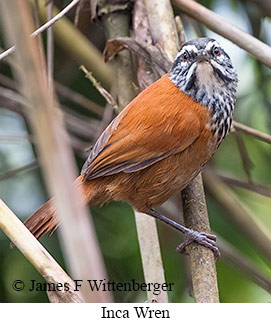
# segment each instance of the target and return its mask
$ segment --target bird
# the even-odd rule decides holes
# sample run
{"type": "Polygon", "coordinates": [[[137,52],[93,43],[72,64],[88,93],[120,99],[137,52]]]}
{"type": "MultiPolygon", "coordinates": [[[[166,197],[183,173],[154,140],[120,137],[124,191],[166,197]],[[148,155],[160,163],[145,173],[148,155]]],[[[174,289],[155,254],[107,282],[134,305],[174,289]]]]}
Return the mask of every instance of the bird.
{"type": "MultiPolygon", "coordinates": [[[[175,194],[186,187],[202,170],[205,165],[215,152],[229,131],[231,126],[236,99],[236,93],[238,78],[229,56],[216,39],[205,37],[190,40],[182,45],[170,70],[158,80],[137,95],[107,127],[97,140],[83,166],[80,175],[75,182],[80,190],[84,203],[90,205],[100,205],[112,201],[128,201],[135,210],[151,216],[167,224],[184,233],[186,239],[176,250],[182,253],[186,253],[186,247],[194,241],[212,250],[216,258],[220,255],[214,234],[195,231],[180,224],[159,213],[155,208],[162,204],[175,194]]],[[[39,239],[46,233],[52,234],[59,224],[52,198],[42,206],[25,221],[26,227],[39,239]]]]}

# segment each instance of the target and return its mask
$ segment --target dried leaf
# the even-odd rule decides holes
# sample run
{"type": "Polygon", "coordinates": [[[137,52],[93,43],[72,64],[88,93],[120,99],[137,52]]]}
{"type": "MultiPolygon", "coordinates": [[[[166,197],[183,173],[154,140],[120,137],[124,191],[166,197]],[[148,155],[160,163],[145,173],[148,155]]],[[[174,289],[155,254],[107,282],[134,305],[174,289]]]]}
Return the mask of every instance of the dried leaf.
{"type": "Polygon", "coordinates": [[[103,52],[104,61],[107,62],[111,61],[118,53],[124,49],[125,49],[125,47],[122,43],[117,40],[110,40],[108,41],[107,42],[105,48],[103,52]]]}
{"type": "Polygon", "coordinates": [[[125,37],[112,40],[108,41],[105,48],[104,53],[104,57],[109,59],[109,60],[113,58],[117,53],[124,49],[128,49],[134,53],[140,58],[144,60],[146,64],[147,64],[160,76],[164,75],[170,68],[172,64],[168,59],[161,48],[157,44],[156,46],[150,45],[148,47],[144,47],[132,38],[125,37]]]}

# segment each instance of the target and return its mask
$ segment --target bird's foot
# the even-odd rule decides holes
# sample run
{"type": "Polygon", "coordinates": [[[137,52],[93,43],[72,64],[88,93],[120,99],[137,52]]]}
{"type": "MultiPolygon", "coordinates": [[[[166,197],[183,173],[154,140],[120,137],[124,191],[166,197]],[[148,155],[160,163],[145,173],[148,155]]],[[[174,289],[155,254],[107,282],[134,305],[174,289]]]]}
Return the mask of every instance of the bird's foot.
{"type": "Polygon", "coordinates": [[[187,246],[193,242],[196,242],[208,248],[213,251],[216,260],[218,260],[219,256],[220,256],[220,252],[217,246],[216,241],[216,237],[215,235],[203,232],[198,232],[191,229],[189,229],[189,231],[185,234],[186,238],[184,242],[182,243],[177,247],[176,251],[183,254],[187,254],[186,249],[187,246]]]}

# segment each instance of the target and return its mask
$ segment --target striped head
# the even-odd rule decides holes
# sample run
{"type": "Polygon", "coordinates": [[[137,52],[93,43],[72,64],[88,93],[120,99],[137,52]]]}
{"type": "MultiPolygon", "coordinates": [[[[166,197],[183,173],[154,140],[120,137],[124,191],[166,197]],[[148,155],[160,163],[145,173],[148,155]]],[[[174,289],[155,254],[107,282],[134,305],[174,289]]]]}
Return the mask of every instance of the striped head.
{"type": "Polygon", "coordinates": [[[212,116],[212,122],[211,126],[213,132],[217,132],[218,141],[222,140],[230,129],[234,106],[236,99],[237,75],[229,56],[216,40],[208,38],[198,38],[184,43],[179,52],[170,71],[169,76],[172,82],[183,92],[202,105],[207,107],[210,111],[212,116]]]}

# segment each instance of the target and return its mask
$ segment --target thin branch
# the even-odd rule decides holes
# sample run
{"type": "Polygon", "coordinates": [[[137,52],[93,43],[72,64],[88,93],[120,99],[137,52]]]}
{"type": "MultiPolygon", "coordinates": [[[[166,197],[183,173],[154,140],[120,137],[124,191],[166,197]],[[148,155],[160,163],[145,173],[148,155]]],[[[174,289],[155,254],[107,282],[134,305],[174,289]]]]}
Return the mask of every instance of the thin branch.
{"type": "Polygon", "coordinates": [[[3,74],[0,74],[0,83],[6,87],[7,88],[9,88],[13,90],[16,90],[16,85],[13,79],[3,74]]]}
{"type": "Polygon", "coordinates": [[[69,12],[80,0],[72,0],[67,6],[51,19],[52,20],[47,21],[47,22],[32,33],[31,36],[34,37],[41,33],[50,27],[55,23],[69,12]]]}
{"type": "Polygon", "coordinates": [[[5,25],[9,41],[15,43],[18,49],[14,58],[19,68],[14,70],[20,82],[20,89],[27,103],[25,109],[30,119],[37,141],[40,155],[46,176],[45,177],[50,192],[54,199],[56,210],[61,222],[60,235],[63,253],[75,279],[82,279],[82,293],[86,301],[105,302],[111,301],[111,296],[109,292],[94,291],[90,293],[87,279],[94,276],[97,280],[106,278],[106,273],[94,229],[85,207],[79,190],[73,183],[77,174],[77,170],[68,138],[64,127],[63,116],[53,95],[49,95],[48,86],[41,69],[43,56],[40,56],[37,40],[29,37],[33,24],[29,6],[27,1],[14,0],[1,2],[1,16],[5,25]]]}
{"type": "MultiPolygon", "coordinates": [[[[135,212],[136,225],[141,256],[144,275],[146,283],[165,283],[165,279],[157,231],[155,220],[142,213],[135,212]]],[[[136,90],[134,84],[134,71],[130,51],[123,51],[116,56],[112,62],[114,69],[116,82],[115,82],[113,90],[116,91],[117,99],[120,108],[124,108],[134,97],[136,94],[136,90]]],[[[129,36],[129,17],[120,10],[104,16],[103,20],[107,33],[109,39],[114,39],[120,36],[129,36]]],[[[154,295],[147,291],[148,301],[167,302],[168,298],[166,291],[162,291],[159,295],[154,295]]],[[[114,1],[107,1],[107,4],[111,4],[114,8],[114,1]]],[[[122,4],[128,3],[128,1],[123,1],[122,4]]]]}
{"type": "MultiPolygon", "coordinates": [[[[77,113],[62,105],[63,110],[64,114],[64,120],[68,129],[70,133],[75,134],[80,137],[84,137],[85,139],[89,141],[89,138],[92,138],[96,136],[98,125],[98,120],[92,119],[93,118],[82,117],[77,113]]],[[[8,108],[24,117],[23,111],[21,109],[21,105],[24,104],[24,100],[22,96],[18,93],[12,90],[0,87],[0,96],[5,98],[16,104],[15,108],[11,107],[8,108]]],[[[82,100],[86,108],[90,109],[92,102],[87,99],[83,96],[79,96],[77,99],[77,93],[71,91],[70,95],[74,93],[74,100],[78,101],[82,100]]],[[[3,138],[3,140],[12,141],[17,140],[24,140],[19,137],[15,137],[7,136],[1,137],[0,135],[0,139],[3,138]]],[[[34,142],[34,138],[29,138],[30,142],[34,142]]],[[[97,108],[93,102],[94,105],[93,108],[97,108]]],[[[61,92],[63,89],[61,87],[61,92]]]]}
{"type": "Polygon", "coordinates": [[[28,141],[32,141],[31,137],[29,136],[7,136],[3,135],[5,136],[0,135],[0,142],[17,142],[28,141]]]}
{"type": "MultiPolygon", "coordinates": [[[[47,68],[48,84],[48,88],[51,93],[52,93],[54,82],[54,38],[52,26],[51,26],[47,28],[47,68]]],[[[47,8],[47,17],[48,21],[52,21],[53,9],[54,5],[53,1],[52,1],[48,3],[47,8]]]]}
{"type": "Polygon", "coordinates": [[[115,100],[109,92],[104,88],[102,86],[95,78],[92,73],[88,71],[85,67],[86,66],[81,65],[80,68],[85,74],[86,79],[87,78],[91,81],[93,85],[105,99],[116,111],[117,113],[119,110],[119,108],[115,100]]]}
{"type": "Polygon", "coordinates": [[[192,17],[196,20],[199,21],[215,32],[221,35],[230,40],[264,63],[271,68],[271,47],[261,41],[238,28],[233,25],[222,18],[222,17],[194,1],[180,0],[173,0],[173,4],[183,12],[192,17]]]}
{"type": "MultiPolygon", "coordinates": [[[[217,276],[214,255],[212,251],[196,243],[193,243],[187,247],[190,255],[190,266],[194,296],[196,302],[200,302],[215,303],[219,302],[219,297],[217,281],[217,276]]],[[[204,232],[211,233],[208,215],[201,175],[198,175],[182,192],[183,212],[184,222],[186,226],[200,232],[204,232]]]]}
{"type": "MultiPolygon", "coordinates": [[[[195,302],[219,302],[215,262],[213,252],[204,247],[194,243],[189,247],[191,263],[191,272],[195,302]]],[[[145,0],[150,22],[154,21],[155,30],[153,36],[155,40],[159,42],[166,53],[171,53],[168,55],[171,59],[175,57],[179,46],[178,42],[176,26],[174,21],[172,8],[168,0],[159,1],[145,0]]],[[[208,232],[210,229],[208,216],[201,176],[200,174],[193,182],[188,185],[186,189],[182,191],[182,195],[184,212],[185,225],[195,230],[208,232]]]]}
{"type": "Polygon", "coordinates": [[[245,125],[236,121],[233,121],[233,127],[237,130],[241,131],[247,134],[248,135],[253,136],[258,139],[267,143],[271,144],[271,135],[266,134],[245,125]]]}
{"type": "Polygon", "coordinates": [[[260,269],[248,258],[244,254],[240,252],[220,236],[218,238],[218,245],[222,255],[221,257],[231,263],[239,270],[242,272],[258,285],[265,289],[269,293],[271,293],[271,282],[270,278],[260,271],[260,269]]]}
{"type": "Polygon", "coordinates": [[[107,103],[105,107],[103,117],[100,123],[99,124],[94,140],[95,141],[96,141],[108,125],[112,120],[115,114],[115,111],[109,103],[107,103]]]}
{"type": "Polygon", "coordinates": [[[259,194],[271,198],[271,188],[258,184],[252,183],[248,183],[232,178],[218,174],[219,176],[223,181],[225,183],[228,185],[233,186],[239,187],[259,194]]]}
{"type": "Polygon", "coordinates": [[[199,37],[206,37],[206,33],[202,24],[201,24],[196,20],[188,16],[182,15],[184,16],[186,21],[188,21],[188,22],[194,30],[198,38],[199,37]]]}
{"type": "Polygon", "coordinates": [[[99,121],[76,113],[76,112],[64,106],[65,110],[64,115],[64,119],[67,126],[67,128],[70,132],[75,134],[79,137],[89,141],[89,139],[94,137],[97,131],[99,125],[99,121]]]}
{"type": "MultiPolygon", "coordinates": [[[[98,115],[99,116],[103,116],[104,111],[104,107],[88,99],[88,98],[81,94],[56,81],[55,82],[55,88],[59,95],[79,105],[79,106],[84,108],[98,115]]],[[[14,95],[18,98],[19,94],[16,91],[16,85],[13,79],[10,78],[5,75],[1,74],[0,75],[0,83],[4,85],[6,87],[5,88],[0,86],[0,96],[4,91],[5,93],[5,97],[9,98],[13,98],[14,95]]]]}
{"type": "Polygon", "coordinates": [[[243,139],[240,133],[236,132],[234,132],[234,136],[237,143],[237,145],[241,158],[244,170],[250,183],[253,183],[251,173],[252,168],[253,170],[254,165],[250,158],[243,139]]]}
{"type": "Polygon", "coordinates": [[[70,100],[71,101],[88,110],[98,115],[99,116],[103,116],[104,111],[104,107],[90,100],[86,97],[85,96],[58,82],[55,82],[55,88],[58,93],[59,94],[63,97],[70,100]]]}
{"type": "Polygon", "coordinates": [[[16,103],[17,104],[23,104],[23,99],[21,95],[18,92],[11,89],[0,86],[0,96],[1,96],[11,101],[16,103]]]}
{"type": "Polygon", "coordinates": [[[251,214],[249,210],[245,207],[235,194],[227,187],[215,172],[208,168],[207,167],[203,173],[204,183],[208,191],[216,200],[223,208],[227,213],[227,219],[232,221],[239,229],[252,243],[262,254],[266,259],[271,260],[271,238],[264,229],[254,218],[251,214]]]}
{"type": "Polygon", "coordinates": [[[179,41],[178,46],[179,46],[185,42],[185,33],[183,23],[180,17],[181,16],[175,16],[176,30],[177,28],[178,37],[179,41]]]}
{"type": "Polygon", "coordinates": [[[83,7],[84,0],[79,0],[79,3],[76,9],[74,20],[74,25],[77,27],[78,26],[80,14],[81,10],[83,7]]]}
{"type": "Polygon", "coordinates": [[[247,2],[252,2],[257,5],[261,12],[261,13],[264,17],[267,16],[271,17],[271,5],[270,1],[262,0],[243,0],[247,2]]]}
{"type": "MultiPolygon", "coordinates": [[[[106,88],[110,88],[111,84],[113,83],[112,72],[110,67],[104,63],[101,54],[97,48],[91,43],[88,40],[69,20],[62,15],[62,18],[57,15],[60,14],[64,11],[59,12],[55,8],[54,10],[55,16],[53,20],[58,17],[58,22],[54,27],[55,36],[60,40],[59,44],[67,50],[68,50],[71,55],[82,64],[85,64],[94,74],[105,86],[106,88]],[[76,46],[73,45],[76,43],[76,46]]],[[[48,0],[43,0],[43,5],[39,6],[41,16],[46,21],[47,12],[44,6],[48,0]]],[[[33,36],[45,30],[53,24],[51,22],[47,22],[46,24],[42,26],[33,33],[33,36]]],[[[15,46],[0,54],[0,60],[14,52],[15,46]]],[[[79,0],[75,0],[69,4],[71,5],[73,2],[75,6],[79,0]]],[[[29,0],[33,4],[34,6],[34,0],[29,0]]],[[[63,10],[67,9],[67,7],[63,9],[63,10]]]]}
{"type": "MultiPolygon", "coordinates": [[[[50,20],[36,30],[31,34],[31,37],[35,37],[50,27],[60,19],[72,9],[80,0],[74,0],[68,5],[60,12],[50,20]]],[[[4,59],[6,57],[15,51],[16,46],[12,46],[7,50],[1,53],[0,56],[0,60],[4,59]]]]}
{"type": "Polygon", "coordinates": [[[37,161],[34,161],[28,164],[13,170],[7,172],[3,174],[0,174],[0,181],[3,181],[15,176],[22,172],[29,171],[35,169],[39,167],[37,161]]]}
{"type": "Polygon", "coordinates": [[[45,279],[49,283],[62,283],[63,289],[55,294],[55,295],[59,302],[83,302],[82,297],[79,292],[74,292],[75,286],[73,281],[64,271],[42,245],[40,244],[23,224],[1,199],[0,202],[0,227],[6,235],[10,238],[13,243],[24,255],[45,279]],[[65,291],[64,285],[68,283],[69,287],[69,291],[65,291]]]}

